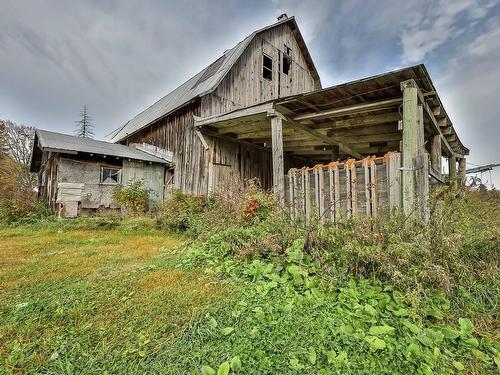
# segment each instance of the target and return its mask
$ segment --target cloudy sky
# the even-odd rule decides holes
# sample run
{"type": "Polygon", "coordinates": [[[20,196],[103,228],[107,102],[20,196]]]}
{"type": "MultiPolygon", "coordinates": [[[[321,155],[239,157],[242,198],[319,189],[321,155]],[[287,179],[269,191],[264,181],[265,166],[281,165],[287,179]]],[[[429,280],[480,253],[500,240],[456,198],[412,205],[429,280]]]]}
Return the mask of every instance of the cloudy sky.
{"type": "MultiPolygon", "coordinates": [[[[0,8],[0,119],[7,119],[45,129],[71,133],[82,105],[87,104],[100,139],[203,68],[254,30],[274,22],[279,14],[285,12],[296,17],[317,67],[324,87],[418,63],[425,63],[463,143],[471,149],[470,164],[484,164],[500,161],[500,0],[425,0],[411,1],[389,0],[337,0],[209,1],[176,0],[152,1],[145,0],[85,1],[2,0],[0,8]]],[[[500,168],[492,175],[496,186],[500,188],[500,168]]],[[[484,174],[483,179],[490,180],[489,174],[484,174]]]]}

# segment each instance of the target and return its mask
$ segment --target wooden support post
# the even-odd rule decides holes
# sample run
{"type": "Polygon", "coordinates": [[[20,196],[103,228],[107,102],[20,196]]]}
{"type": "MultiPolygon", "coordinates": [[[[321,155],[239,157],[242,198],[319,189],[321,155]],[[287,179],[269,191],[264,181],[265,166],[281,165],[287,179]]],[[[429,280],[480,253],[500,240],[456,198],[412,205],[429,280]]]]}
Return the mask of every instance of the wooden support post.
{"type": "Polygon", "coordinates": [[[449,178],[451,186],[456,186],[457,172],[457,168],[456,157],[455,155],[451,155],[448,159],[449,178]]]}
{"type": "Polygon", "coordinates": [[[420,164],[418,159],[419,151],[419,141],[418,100],[418,88],[415,80],[408,80],[401,83],[401,88],[403,92],[403,114],[402,145],[402,186],[403,208],[405,214],[408,215],[415,210],[417,191],[417,186],[416,171],[420,164]]]}
{"type": "Polygon", "coordinates": [[[465,185],[466,177],[466,159],[462,157],[459,160],[458,174],[459,180],[460,185],[465,185]]]}
{"type": "Polygon", "coordinates": [[[282,119],[280,116],[272,116],[271,119],[272,147],[273,178],[273,190],[277,195],[279,199],[280,204],[284,204],[285,194],[284,168],[283,151],[283,142],[282,119]]]}
{"type": "Polygon", "coordinates": [[[442,168],[441,163],[442,157],[442,153],[441,136],[439,135],[434,135],[432,139],[431,148],[431,166],[435,173],[440,177],[441,177],[441,172],[442,168]]]}

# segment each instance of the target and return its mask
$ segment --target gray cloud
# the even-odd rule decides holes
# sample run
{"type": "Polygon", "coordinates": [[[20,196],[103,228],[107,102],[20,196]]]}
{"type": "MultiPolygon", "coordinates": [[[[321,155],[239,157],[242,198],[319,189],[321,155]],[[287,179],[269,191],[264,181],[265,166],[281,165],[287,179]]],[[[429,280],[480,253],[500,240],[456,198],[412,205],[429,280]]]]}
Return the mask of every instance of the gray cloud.
{"type": "MultiPolygon", "coordinates": [[[[500,83],[498,1],[444,0],[407,1],[392,0],[378,1],[283,0],[246,2],[234,0],[193,1],[86,1],[72,2],[61,0],[39,1],[4,0],[0,9],[0,118],[8,118],[43,128],[66,132],[71,132],[81,107],[86,102],[95,121],[97,136],[101,137],[151,104],[204,67],[255,29],[273,22],[282,11],[295,16],[326,86],[420,62],[426,63],[464,143],[471,148],[470,162],[477,164],[500,160],[497,144],[500,133],[497,108],[500,96],[496,89],[500,83]]],[[[496,173],[496,182],[500,185],[500,176],[496,173]]]]}

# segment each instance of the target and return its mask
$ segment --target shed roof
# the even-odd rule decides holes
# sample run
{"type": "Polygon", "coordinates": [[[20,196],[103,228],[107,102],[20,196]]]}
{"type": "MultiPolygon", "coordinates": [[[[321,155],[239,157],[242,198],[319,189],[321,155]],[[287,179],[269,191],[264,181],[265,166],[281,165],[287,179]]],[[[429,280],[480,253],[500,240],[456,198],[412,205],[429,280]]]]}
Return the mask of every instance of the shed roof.
{"type": "Polygon", "coordinates": [[[219,84],[237,61],[255,36],[265,31],[283,24],[288,23],[292,29],[294,35],[297,39],[299,45],[302,49],[308,66],[317,82],[320,82],[319,75],[315,67],[306,45],[301,35],[294,17],[287,17],[271,25],[255,31],[234,47],[228,50],[219,58],[214,62],[184,83],[159,100],[151,106],[137,115],[126,123],[106,136],[107,139],[112,142],[120,142],[129,136],[146,127],[156,120],[170,113],[199,97],[206,95],[215,90],[219,84]]]}
{"type": "Polygon", "coordinates": [[[66,154],[76,154],[81,153],[110,156],[164,164],[168,164],[169,161],[154,156],[143,151],[119,144],[85,138],[54,132],[38,129],[35,130],[34,151],[32,154],[31,167],[32,171],[36,170],[41,155],[35,151],[38,149],[42,151],[51,151],[66,154]]]}

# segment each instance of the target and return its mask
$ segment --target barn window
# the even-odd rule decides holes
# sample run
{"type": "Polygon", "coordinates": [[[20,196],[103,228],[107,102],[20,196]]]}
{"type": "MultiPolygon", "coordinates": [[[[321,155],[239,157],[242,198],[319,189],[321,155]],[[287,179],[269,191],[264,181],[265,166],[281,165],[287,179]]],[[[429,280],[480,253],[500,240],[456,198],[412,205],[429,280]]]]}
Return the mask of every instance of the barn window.
{"type": "Polygon", "coordinates": [[[291,50],[288,46],[284,45],[284,52],[282,58],[282,70],[284,74],[288,75],[289,73],[290,68],[291,64],[291,50]]]}
{"type": "Polygon", "coordinates": [[[101,167],[100,182],[104,184],[117,184],[121,183],[121,169],[117,168],[103,167],[101,167]]]}
{"type": "Polygon", "coordinates": [[[272,58],[265,54],[263,54],[263,69],[262,73],[263,77],[264,78],[268,80],[272,80],[272,62],[273,64],[272,58]]]}

